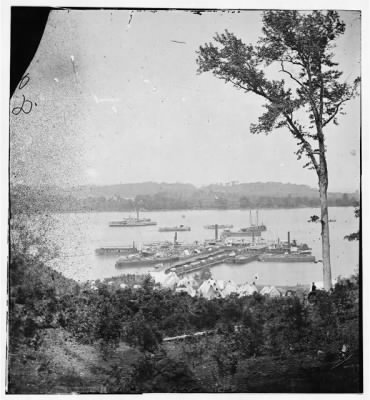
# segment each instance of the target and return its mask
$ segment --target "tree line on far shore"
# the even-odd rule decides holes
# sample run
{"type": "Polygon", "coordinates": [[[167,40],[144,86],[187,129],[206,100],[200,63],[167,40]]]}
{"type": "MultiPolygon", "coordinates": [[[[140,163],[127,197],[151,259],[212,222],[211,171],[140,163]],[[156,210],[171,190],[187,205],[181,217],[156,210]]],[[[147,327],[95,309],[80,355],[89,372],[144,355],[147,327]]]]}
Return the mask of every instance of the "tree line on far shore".
{"type": "MultiPolygon", "coordinates": [[[[133,198],[125,198],[119,195],[110,197],[102,196],[91,196],[79,198],[69,194],[59,193],[52,191],[37,189],[26,186],[17,186],[10,191],[11,211],[16,212],[75,212],[106,211],[120,211],[133,212],[138,207],[142,210],[152,211],[163,210],[219,209],[293,208],[308,207],[320,207],[319,197],[289,195],[282,196],[262,195],[241,195],[237,193],[226,193],[200,190],[190,193],[159,192],[154,194],[144,194],[138,195],[133,198]]],[[[345,193],[341,194],[333,193],[329,198],[328,202],[331,207],[338,206],[342,207],[356,205],[358,201],[357,195],[345,193]]]]}

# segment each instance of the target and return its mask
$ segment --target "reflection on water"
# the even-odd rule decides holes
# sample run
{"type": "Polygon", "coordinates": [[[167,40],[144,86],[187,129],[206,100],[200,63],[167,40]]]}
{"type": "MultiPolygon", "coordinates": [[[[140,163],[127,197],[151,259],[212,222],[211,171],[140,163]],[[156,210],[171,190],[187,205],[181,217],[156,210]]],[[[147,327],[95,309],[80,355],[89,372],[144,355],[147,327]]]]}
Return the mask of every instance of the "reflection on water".
{"type": "MultiPolygon", "coordinates": [[[[171,226],[183,224],[191,226],[191,232],[178,232],[178,240],[187,243],[213,238],[214,232],[203,228],[206,224],[233,224],[235,230],[249,225],[249,210],[195,210],[193,211],[173,211],[142,213],[142,217],[148,217],[158,222],[157,226],[122,228],[113,228],[108,226],[108,221],[120,219],[128,214],[115,212],[107,213],[80,213],[56,215],[56,222],[50,234],[60,247],[61,256],[53,262],[53,267],[70,277],[79,280],[99,279],[127,273],[144,273],[153,267],[129,267],[116,270],[115,265],[118,256],[95,256],[95,249],[102,246],[123,245],[130,245],[134,242],[139,247],[144,243],[162,240],[173,240],[174,232],[158,232],[158,226],[171,226]]],[[[222,264],[212,268],[212,274],[217,279],[231,279],[238,283],[251,280],[257,272],[260,284],[289,285],[322,280],[322,263],[261,263],[257,261],[246,265],[222,264]]],[[[267,231],[263,233],[263,237],[268,240],[286,239],[289,230],[292,238],[310,245],[317,260],[321,260],[320,223],[307,223],[308,218],[315,214],[319,215],[319,209],[302,208],[283,210],[260,210],[260,221],[267,225],[267,231]]],[[[330,218],[337,220],[330,225],[332,268],[333,277],[351,275],[358,266],[358,242],[347,242],[343,236],[358,229],[358,221],[354,217],[354,208],[338,208],[329,209],[330,218]]]]}

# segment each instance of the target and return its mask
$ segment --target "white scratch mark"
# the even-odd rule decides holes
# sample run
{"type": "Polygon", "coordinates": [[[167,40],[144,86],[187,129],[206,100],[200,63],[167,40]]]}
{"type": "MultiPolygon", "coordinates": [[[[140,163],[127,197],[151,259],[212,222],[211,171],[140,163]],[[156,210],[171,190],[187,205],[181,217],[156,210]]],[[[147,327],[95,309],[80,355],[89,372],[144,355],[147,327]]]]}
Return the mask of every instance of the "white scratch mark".
{"type": "Polygon", "coordinates": [[[122,100],[119,98],[98,98],[94,93],[93,97],[95,101],[97,104],[102,103],[114,103],[119,102],[122,100]]]}
{"type": "Polygon", "coordinates": [[[54,80],[55,82],[59,82],[59,79],[55,77],[54,80]]]}

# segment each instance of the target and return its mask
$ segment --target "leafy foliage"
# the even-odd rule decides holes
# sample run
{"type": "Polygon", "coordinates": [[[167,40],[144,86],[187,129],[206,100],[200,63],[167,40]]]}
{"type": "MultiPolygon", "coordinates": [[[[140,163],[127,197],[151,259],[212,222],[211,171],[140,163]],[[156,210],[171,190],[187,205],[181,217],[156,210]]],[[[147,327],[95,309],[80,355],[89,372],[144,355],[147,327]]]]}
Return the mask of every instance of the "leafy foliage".
{"type": "MultiPolygon", "coordinates": [[[[186,294],[154,288],[151,279],[144,279],[141,289],[122,289],[102,283],[94,290],[82,286],[47,267],[32,254],[21,255],[14,247],[9,266],[10,297],[9,302],[9,387],[11,393],[28,392],[27,378],[31,373],[33,382],[41,381],[43,389],[52,393],[59,372],[52,369],[52,360],[44,355],[45,348],[50,348],[50,342],[44,343],[51,330],[59,331],[71,337],[78,345],[94,347],[100,353],[102,360],[112,366],[103,387],[110,393],[170,392],[225,391],[239,391],[243,388],[241,368],[244,362],[251,359],[265,359],[267,364],[276,365],[275,358],[289,360],[298,355],[316,354],[320,349],[325,355],[325,360],[337,360],[339,351],[344,343],[356,360],[359,356],[360,343],[358,278],[340,281],[332,292],[317,291],[314,299],[309,302],[299,297],[270,298],[257,294],[245,297],[230,296],[224,299],[193,298],[186,294]],[[213,331],[213,337],[205,338],[206,344],[195,337],[184,343],[176,345],[182,353],[180,359],[172,358],[165,351],[164,337],[200,331],[213,331]],[[135,348],[141,356],[129,365],[124,364],[122,357],[115,361],[122,341],[135,348]],[[27,363],[26,374],[20,374],[20,364],[27,363]],[[205,378],[201,380],[197,378],[200,370],[205,378]]],[[[64,377],[70,386],[77,385],[83,388],[87,381],[71,372],[64,377]]],[[[32,390],[37,392],[37,384],[32,390]]]]}
{"type": "Polygon", "coordinates": [[[357,95],[360,78],[356,78],[352,84],[341,81],[342,72],[336,69],[333,52],[334,42],[345,30],[345,24],[341,21],[337,12],[330,10],[325,12],[317,11],[309,12],[292,10],[272,10],[263,12],[263,35],[256,46],[248,45],[227,30],[221,34],[217,33],[213,43],[207,43],[199,48],[197,61],[199,73],[212,72],[214,76],[232,85],[239,90],[257,95],[265,100],[265,111],[259,118],[257,123],[251,125],[250,130],[253,134],[263,133],[269,134],[275,129],[286,128],[297,142],[298,149],[296,154],[299,161],[304,155],[307,159],[303,167],[315,170],[318,178],[320,197],[321,213],[323,276],[324,286],[327,291],[332,287],[330,256],[327,192],[328,186],[328,175],[324,129],[330,123],[338,124],[337,118],[343,111],[344,104],[357,95]],[[272,64],[279,67],[284,79],[267,79],[269,68],[272,64]]]}
{"type": "MultiPolygon", "coordinates": [[[[356,241],[360,240],[360,231],[356,231],[358,232],[355,232],[345,236],[344,238],[350,241],[356,241]]],[[[360,206],[356,207],[354,213],[356,218],[360,218],[361,211],[360,210],[360,206]]]]}
{"type": "Polygon", "coordinates": [[[286,127],[298,142],[297,155],[299,159],[305,154],[308,158],[307,166],[314,168],[320,177],[322,175],[325,150],[324,145],[323,128],[332,121],[337,124],[338,113],[342,113],[344,103],[356,95],[359,82],[358,77],[352,85],[339,80],[342,73],[335,68],[338,64],[333,61],[333,43],[337,37],[344,33],[345,25],[339,18],[338,13],[334,11],[323,12],[317,11],[309,13],[285,10],[283,11],[267,11],[263,13],[263,35],[256,46],[248,45],[228,31],[214,37],[214,43],[208,43],[200,47],[197,58],[198,72],[211,72],[218,78],[247,93],[251,92],[260,96],[266,100],[264,114],[259,118],[258,123],[251,126],[251,133],[269,133],[278,128],[286,127]],[[280,71],[288,78],[290,85],[284,80],[268,80],[265,67],[274,63],[280,65],[280,71]],[[300,122],[297,116],[299,110],[306,111],[307,118],[300,122]],[[317,159],[318,154],[321,158],[317,159]]]}

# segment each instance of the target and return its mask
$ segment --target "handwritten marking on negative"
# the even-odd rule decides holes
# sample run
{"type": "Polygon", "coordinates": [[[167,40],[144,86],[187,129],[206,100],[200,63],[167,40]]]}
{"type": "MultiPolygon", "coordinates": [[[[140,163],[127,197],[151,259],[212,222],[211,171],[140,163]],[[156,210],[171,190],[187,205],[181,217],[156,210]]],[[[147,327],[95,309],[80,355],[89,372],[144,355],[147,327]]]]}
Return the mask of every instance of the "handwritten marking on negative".
{"type": "MultiPolygon", "coordinates": [[[[32,101],[26,99],[24,95],[22,94],[23,99],[22,104],[21,106],[17,106],[12,109],[12,114],[17,115],[18,115],[22,112],[26,114],[28,114],[32,111],[33,105],[32,101]]],[[[21,80],[17,88],[21,90],[29,83],[30,79],[28,72],[21,80]]]]}

